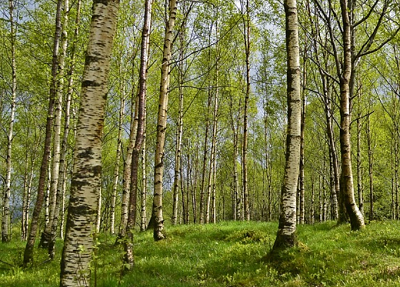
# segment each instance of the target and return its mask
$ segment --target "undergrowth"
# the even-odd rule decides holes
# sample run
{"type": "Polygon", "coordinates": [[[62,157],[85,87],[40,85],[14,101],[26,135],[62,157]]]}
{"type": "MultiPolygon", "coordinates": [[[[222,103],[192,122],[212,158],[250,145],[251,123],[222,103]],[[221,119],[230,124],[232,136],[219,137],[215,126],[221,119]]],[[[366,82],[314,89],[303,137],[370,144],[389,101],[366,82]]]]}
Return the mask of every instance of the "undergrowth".
{"type": "MultiPolygon", "coordinates": [[[[122,275],[122,264],[123,248],[114,245],[115,237],[108,234],[100,234],[97,254],[94,265],[97,286],[155,287],[226,286],[236,287],[269,286],[400,286],[400,221],[372,222],[363,231],[351,232],[348,225],[338,226],[333,222],[298,227],[298,246],[267,259],[267,255],[273,245],[277,229],[277,223],[243,222],[223,222],[213,225],[192,225],[167,227],[168,236],[166,240],[154,242],[152,238],[152,232],[136,233],[134,249],[135,255],[135,267],[131,272],[122,275]]],[[[25,243],[15,239],[10,243],[4,244],[0,243],[0,286],[59,286],[59,265],[62,242],[57,242],[57,258],[51,262],[46,261],[46,250],[35,248],[35,261],[32,267],[27,269],[20,267],[25,243]]]]}

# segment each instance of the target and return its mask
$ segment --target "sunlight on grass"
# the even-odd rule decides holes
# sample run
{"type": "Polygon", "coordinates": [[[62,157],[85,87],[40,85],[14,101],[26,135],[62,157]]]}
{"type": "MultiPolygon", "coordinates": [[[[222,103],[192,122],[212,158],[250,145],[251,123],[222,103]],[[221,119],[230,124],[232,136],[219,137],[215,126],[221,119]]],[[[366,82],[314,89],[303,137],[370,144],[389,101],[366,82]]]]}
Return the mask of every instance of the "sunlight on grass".
{"type": "MultiPolygon", "coordinates": [[[[347,225],[338,226],[333,222],[311,225],[298,226],[298,247],[286,251],[273,260],[265,261],[265,257],[274,243],[278,223],[242,222],[222,222],[215,225],[191,225],[168,227],[168,239],[154,243],[151,231],[135,234],[135,268],[129,273],[122,276],[122,266],[123,247],[114,245],[115,237],[105,234],[99,236],[99,248],[93,267],[93,274],[96,278],[97,286],[143,286],[156,287],[225,286],[343,286],[400,286],[400,222],[374,222],[368,225],[366,229],[353,233],[347,225]]],[[[46,250],[35,249],[35,263],[30,269],[21,269],[20,265],[25,243],[17,240],[7,244],[0,244],[0,251],[2,255],[0,266],[0,286],[59,286],[59,264],[62,242],[57,242],[57,259],[52,262],[46,262],[46,250]]]]}

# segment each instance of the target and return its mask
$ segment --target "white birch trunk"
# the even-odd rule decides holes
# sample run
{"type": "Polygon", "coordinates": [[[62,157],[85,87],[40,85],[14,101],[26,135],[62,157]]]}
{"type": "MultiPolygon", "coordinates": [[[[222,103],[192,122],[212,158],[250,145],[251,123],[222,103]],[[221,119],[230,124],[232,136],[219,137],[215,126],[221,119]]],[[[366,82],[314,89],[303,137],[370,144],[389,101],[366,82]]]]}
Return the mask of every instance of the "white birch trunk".
{"type": "Polygon", "coordinates": [[[281,211],[279,221],[278,233],[274,244],[273,251],[289,248],[296,245],[296,196],[299,172],[300,160],[301,119],[300,75],[300,66],[298,29],[297,6],[296,0],[285,0],[284,3],[286,18],[286,39],[287,61],[287,91],[288,113],[288,124],[286,146],[286,160],[283,184],[281,198],[281,211]]]}
{"type": "Polygon", "coordinates": [[[93,4],[88,46],[82,83],[82,98],[77,130],[76,144],[74,156],[74,165],[71,186],[70,201],[68,210],[67,227],[61,264],[60,286],[90,286],[90,266],[93,250],[93,235],[95,231],[95,223],[101,183],[101,153],[102,145],[101,141],[104,122],[104,115],[107,91],[107,86],[113,40],[115,32],[119,4],[119,0],[94,0],[93,4]]]}
{"type": "Polygon", "coordinates": [[[7,144],[6,167],[6,176],[5,189],[3,194],[2,223],[2,243],[11,241],[10,210],[11,184],[12,162],[12,152],[13,130],[15,117],[16,103],[17,76],[16,63],[16,58],[15,39],[16,35],[14,17],[14,4],[13,0],[10,0],[9,3],[10,21],[11,27],[11,68],[12,72],[11,97],[11,104],[10,117],[9,128],[7,138],[7,144]]]}
{"type": "Polygon", "coordinates": [[[167,113],[170,75],[169,76],[172,44],[173,38],[173,32],[177,10],[177,0],[169,0],[168,18],[166,23],[163,56],[161,71],[161,81],[160,88],[159,107],[157,123],[157,134],[155,159],[154,182],[153,214],[155,222],[154,229],[154,240],[160,240],[165,239],[165,235],[163,231],[164,227],[164,221],[162,209],[163,185],[164,161],[164,153],[165,137],[167,117],[167,113]]]}

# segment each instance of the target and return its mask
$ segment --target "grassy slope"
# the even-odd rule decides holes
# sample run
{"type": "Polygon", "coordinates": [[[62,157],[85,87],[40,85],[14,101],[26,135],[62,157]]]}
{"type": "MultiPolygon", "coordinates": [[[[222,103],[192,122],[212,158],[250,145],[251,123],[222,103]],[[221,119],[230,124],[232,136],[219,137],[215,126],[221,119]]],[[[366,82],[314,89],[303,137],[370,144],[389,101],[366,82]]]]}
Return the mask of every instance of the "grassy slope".
{"type": "MultiPolygon", "coordinates": [[[[400,222],[375,222],[367,226],[365,230],[358,232],[349,232],[349,226],[337,226],[332,222],[307,226],[299,226],[298,231],[299,247],[289,251],[273,261],[264,259],[273,243],[277,227],[277,223],[233,222],[203,226],[195,225],[172,227],[168,228],[168,240],[153,242],[151,232],[137,234],[135,246],[136,265],[134,271],[124,276],[120,276],[122,249],[113,246],[115,238],[110,236],[102,235],[99,242],[99,250],[95,261],[97,286],[144,286],[148,287],[197,286],[383,286],[400,286],[400,222]]],[[[44,251],[36,250],[36,266],[25,271],[16,265],[22,260],[24,243],[15,240],[14,244],[0,244],[0,260],[15,264],[14,268],[0,261],[0,286],[58,286],[59,256],[56,262],[39,264],[47,259],[44,251]]],[[[58,254],[62,248],[59,242],[58,254]]]]}

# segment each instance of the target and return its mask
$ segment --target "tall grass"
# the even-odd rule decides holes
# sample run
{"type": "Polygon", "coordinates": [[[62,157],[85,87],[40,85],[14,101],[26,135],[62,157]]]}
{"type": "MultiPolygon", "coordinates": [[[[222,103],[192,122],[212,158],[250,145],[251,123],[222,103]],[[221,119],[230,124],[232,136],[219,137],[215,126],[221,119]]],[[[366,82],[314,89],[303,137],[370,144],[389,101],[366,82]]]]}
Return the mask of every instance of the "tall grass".
{"type": "MultiPolygon", "coordinates": [[[[168,239],[154,243],[151,232],[135,233],[135,268],[129,273],[122,275],[123,266],[122,261],[123,251],[121,247],[114,246],[115,237],[101,233],[93,267],[93,281],[99,286],[144,286],[148,287],[233,286],[381,286],[400,286],[400,222],[389,221],[385,222],[373,222],[364,230],[352,233],[347,225],[336,226],[334,221],[310,226],[306,225],[298,227],[299,246],[273,258],[266,256],[273,245],[277,228],[277,223],[243,222],[223,222],[213,225],[192,225],[168,227],[168,239]]],[[[17,240],[7,244],[0,244],[0,286],[59,286],[59,265],[62,242],[57,243],[57,256],[55,261],[46,262],[46,250],[35,249],[35,263],[31,269],[22,269],[19,265],[22,261],[22,256],[25,243],[17,240]]]]}

